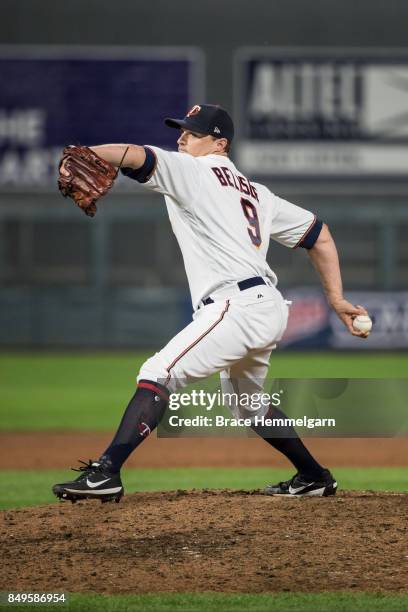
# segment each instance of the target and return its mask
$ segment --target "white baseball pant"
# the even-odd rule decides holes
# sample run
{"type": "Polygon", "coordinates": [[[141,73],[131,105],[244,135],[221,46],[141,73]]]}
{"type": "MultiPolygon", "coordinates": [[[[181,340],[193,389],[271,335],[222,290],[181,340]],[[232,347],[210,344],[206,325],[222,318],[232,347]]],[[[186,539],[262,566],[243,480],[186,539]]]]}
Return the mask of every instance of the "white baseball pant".
{"type": "MultiPolygon", "coordinates": [[[[279,291],[272,284],[253,287],[240,292],[238,287],[230,287],[210,295],[214,300],[213,304],[202,306],[194,313],[192,322],[179,333],[161,350],[147,360],[142,367],[137,378],[159,382],[167,387],[171,394],[191,383],[220,372],[222,392],[228,394],[233,393],[258,394],[263,392],[263,384],[268,371],[271,352],[281,338],[286,328],[288,316],[288,306],[279,291]]],[[[266,414],[267,406],[252,408],[247,405],[243,408],[231,400],[228,407],[236,417],[250,418],[266,414]]]]}

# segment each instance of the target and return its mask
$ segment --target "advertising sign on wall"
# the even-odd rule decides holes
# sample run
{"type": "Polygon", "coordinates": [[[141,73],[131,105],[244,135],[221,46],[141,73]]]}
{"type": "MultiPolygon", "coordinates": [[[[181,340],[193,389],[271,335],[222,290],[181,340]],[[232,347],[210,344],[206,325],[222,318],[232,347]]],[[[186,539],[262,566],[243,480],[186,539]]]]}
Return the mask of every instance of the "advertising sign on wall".
{"type": "Polygon", "coordinates": [[[191,105],[203,96],[202,55],[194,48],[82,47],[0,47],[0,190],[54,187],[57,163],[66,144],[97,144],[109,142],[132,142],[174,148],[174,133],[163,128],[163,117],[168,116],[183,116],[191,105]]]}
{"type": "Polygon", "coordinates": [[[355,178],[407,177],[408,157],[408,53],[355,50],[247,48],[240,50],[235,59],[235,113],[238,129],[238,162],[247,173],[257,176],[314,178],[345,177],[355,178]]]}

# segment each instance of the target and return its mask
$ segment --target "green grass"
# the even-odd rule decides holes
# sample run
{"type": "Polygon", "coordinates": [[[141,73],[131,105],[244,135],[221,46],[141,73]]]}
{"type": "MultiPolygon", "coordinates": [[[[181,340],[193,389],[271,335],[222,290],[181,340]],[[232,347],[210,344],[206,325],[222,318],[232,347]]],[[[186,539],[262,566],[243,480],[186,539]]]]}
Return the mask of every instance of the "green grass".
{"type": "Polygon", "coordinates": [[[55,429],[110,430],[120,417],[128,400],[135,391],[137,373],[146,356],[139,354],[135,357],[130,355],[100,354],[95,355],[73,354],[35,354],[0,355],[0,425],[2,430],[34,430],[55,429]]]}
{"type": "MultiPolygon", "coordinates": [[[[174,468],[170,469],[131,469],[123,471],[123,481],[127,494],[139,491],[160,491],[181,489],[204,488],[254,489],[263,488],[266,484],[288,478],[294,472],[289,469],[251,468],[174,468]]],[[[1,478],[1,489],[0,508],[4,509],[53,503],[57,501],[51,492],[51,485],[75,477],[75,472],[56,470],[33,471],[5,470],[0,472],[1,478]]],[[[337,468],[333,470],[341,488],[350,490],[367,490],[408,491],[408,472],[406,468],[337,468]]]]}
{"type": "MultiPolygon", "coordinates": [[[[129,399],[134,392],[137,373],[148,354],[76,354],[17,353],[9,355],[0,354],[0,427],[3,431],[61,429],[73,429],[101,431],[111,431],[117,424],[129,399]]],[[[402,353],[302,353],[276,352],[271,359],[270,377],[319,378],[405,378],[408,370],[408,356],[402,353]]]]}
{"type": "MultiPolygon", "coordinates": [[[[408,610],[408,596],[338,592],[312,594],[296,593],[253,594],[225,593],[185,593],[181,594],[171,593],[122,596],[113,596],[78,594],[69,595],[68,605],[52,606],[50,610],[66,610],[70,612],[86,612],[90,611],[119,612],[263,612],[368,612],[402,612],[408,610]]],[[[39,609],[38,605],[34,608],[30,606],[14,606],[6,608],[21,612],[28,609],[39,609]]]]}
{"type": "Polygon", "coordinates": [[[394,612],[408,610],[408,597],[398,596],[386,596],[362,593],[355,594],[343,593],[300,594],[286,593],[248,595],[250,594],[223,594],[210,593],[206,594],[167,594],[120,597],[91,597],[84,595],[73,595],[69,608],[78,612],[101,609],[113,612],[170,612],[174,611],[187,612],[238,612],[242,611],[257,612],[364,612],[368,610],[375,612],[394,612]],[[94,608],[88,606],[95,604],[94,608]]]}

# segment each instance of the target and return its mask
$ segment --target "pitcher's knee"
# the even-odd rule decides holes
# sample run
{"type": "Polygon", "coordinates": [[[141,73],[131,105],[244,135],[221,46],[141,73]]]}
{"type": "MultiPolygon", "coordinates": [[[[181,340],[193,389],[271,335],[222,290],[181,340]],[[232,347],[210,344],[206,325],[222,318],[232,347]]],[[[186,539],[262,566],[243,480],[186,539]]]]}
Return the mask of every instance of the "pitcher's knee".
{"type": "Polygon", "coordinates": [[[153,380],[164,386],[172,393],[184,387],[188,384],[188,380],[181,376],[178,376],[174,371],[170,371],[167,364],[161,352],[159,352],[154,355],[145,361],[140,370],[137,380],[144,379],[153,380]]]}
{"type": "Polygon", "coordinates": [[[157,353],[146,360],[143,364],[138,375],[137,380],[144,379],[155,381],[167,387],[166,382],[168,376],[168,372],[165,365],[164,361],[160,354],[161,353],[157,353]]]}
{"type": "Polygon", "coordinates": [[[256,417],[260,418],[265,416],[269,410],[270,400],[265,398],[265,394],[261,393],[260,394],[256,393],[249,396],[246,394],[242,394],[235,403],[231,411],[239,418],[246,419],[250,419],[253,424],[256,417]]]}

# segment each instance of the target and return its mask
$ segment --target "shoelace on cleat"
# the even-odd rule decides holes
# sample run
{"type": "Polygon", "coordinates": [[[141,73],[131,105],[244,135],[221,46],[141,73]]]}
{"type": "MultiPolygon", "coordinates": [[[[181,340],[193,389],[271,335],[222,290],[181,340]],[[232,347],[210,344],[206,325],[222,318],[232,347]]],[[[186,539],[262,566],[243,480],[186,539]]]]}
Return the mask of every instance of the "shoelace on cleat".
{"type": "Polygon", "coordinates": [[[95,465],[94,466],[95,462],[89,458],[88,463],[84,461],[80,460],[78,460],[78,462],[84,464],[78,468],[70,468],[71,470],[79,472],[83,472],[91,470],[96,470],[100,469],[101,465],[95,465]]]}
{"type": "Polygon", "coordinates": [[[81,473],[79,477],[75,481],[81,481],[86,478],[92,473],[97,472],[104,474],[102,465],[94,465],[95,462],[89,459],[87,463],[79,459],[78,462],[84,464],[77,468],[71,468],[71,470],[81,473]]]}
{"type": "Polygon", "coordinates": [[[279,487],[284,488],[282,487],[289,489],[289,486],[292,485],[295,479],[298,475],[298,473],[297,473],[288,481],[282,481],[277,484],[278,485],[269,485],[267,486],[274,487],[279,487]]]}

